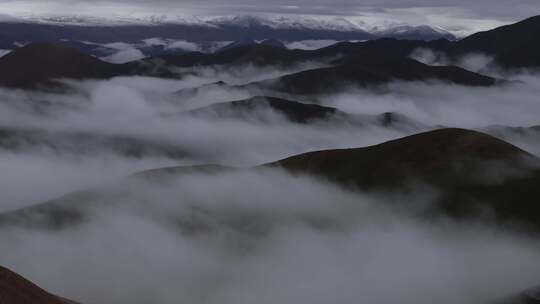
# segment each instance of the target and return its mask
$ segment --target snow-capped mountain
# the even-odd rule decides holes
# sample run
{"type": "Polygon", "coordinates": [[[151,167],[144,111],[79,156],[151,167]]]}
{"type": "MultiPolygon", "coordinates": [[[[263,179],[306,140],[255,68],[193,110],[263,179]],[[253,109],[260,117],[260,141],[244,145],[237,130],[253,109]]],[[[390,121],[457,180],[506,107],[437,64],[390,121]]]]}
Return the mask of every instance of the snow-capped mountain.
{"type": "Polygon", "coordinates": [[[456,38],[453,34],[441,28],[423,25],[415,26],[399,24],[384,26],[376,26],[369,31],[376,36],[385,37],[390,37],[400,39],[417,39],[417,37],[423,37],[423,40],[434,40],[443,38],[450,40],[455,40],[456,38]]]}
{"type": "Polygon", "coordinates": [[[297,15],[278,15],[206,16],[156,15],[132,14],[104,16],[99,17],[83,15],[38,15],[29,13],[16,16],[0,16],[0,49],[4,53],[30,42],[60,42],[113,62],[120,62],[170,52],[193,51],[212,52],[234,41],[256,41],[271,40],[280,41],[289,48],[315,48],[340,41],[355,41],[375,39],[385,37],[416,40],[455,39],[453,35],[443,29],[422,25],[413,25],[394,23],[371,23],[356,17],[297,15]]]}
{"type": "Polygon", "coordinates": [[[301,29],[333,31],[351,32],[356,31],[365,31],[354,23],[343,17],[311,16],[296,15],[294,16],[261,15],[259,16],[234,16],[216,17],[207,19],[207,23],[216,26],[240,26],[245,28],[254,27],[265,27],[275,29],[301,29]]]}
{"type": "MultiPolygon", "coordinates": [[[[430,38],[445,38],[456,39],[451,33],[443,29],[425,25],[411,25],[399,23],[387,23],[371,24],[358,17],[299,15],[274,15],[270,14],[229,16],[207,16],[135,14],[115,15],[99,17],[84,15],[38,15],[29,13],[15,16],[0,18],[1,23],[15,23],[38,24],[52,26],[81,26],[85,27],[102,26],[178,26],[201,27],[218,30],[234,28],[254,30],[263,28],[269,30],[300,30],[349,33],[358,33],[367,36],[390,36],[395,35],[423,39],[423,34],[430,38]]],[[[257,39],[262,37],[248,37],[252,39],[257,39]]]]}

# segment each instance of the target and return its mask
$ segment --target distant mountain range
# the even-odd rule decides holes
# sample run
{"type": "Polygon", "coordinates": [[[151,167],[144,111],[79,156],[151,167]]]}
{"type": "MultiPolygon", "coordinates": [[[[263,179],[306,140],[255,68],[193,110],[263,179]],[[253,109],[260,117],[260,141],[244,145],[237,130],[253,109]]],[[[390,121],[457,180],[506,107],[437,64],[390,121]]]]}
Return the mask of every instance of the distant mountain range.
{"type": "MultiPolygon", "coordinates": [[[[234,65],[251,64],[260,66],[275,65],[288,66],[308,61],[325,61],[329,66],[324,69],[316,69],[282,77],[281,82],[286,84],[284,88],[287,93],[314,93],[316,88],[324,90],[335,82],[343,83],[345,81],[362,86],[385,83],[394,80],[421,80],[436,79],[464,85],[493,85],[497,80],[455,67],[429,66],[408,58],[415,49],[428,49],[442,52],[451,58],[473,53],[481,53],[494,58],[492,63],[508,68],[535,68],[540,66],[540,19],[540,15],[518,23],[475,34],[462,40],[454,42],[443,39],[433,41],[413,40],[403,40],[386,38],[361,42],[342,42],[326,47],[314,50],[289,50],[277,39],[266,40],[261,42],[245,39],[225,46],[215,53],[205,53],[198,51],[169,53],[123,64],[113,64],[102,61],[82,50],[80,46],[67,43],[32,43],[0,58],[0,85],[14,87],[29,87],[58,78],[106,78],[125,75],[145,75],[163,77],[173,77],[170,71],[162,66],[190,67],[214,65],[234,65]],[[325,86],[314,86],[310,81],[320,82],[325,86]]],[[[13,31],[10,35],[20,34],[24,36],[24,25],[22,30],[13,31]]],[[[40,33],[28,28],[30,34],[40,37],[40,33]]]]}
{"type": "Polygon", "coordinates": [[[122,62],[165,53],[185,51],[193,51],[212,52],[231,42],[248,39],[260,41],[270,39],[280,40],[294,48],[303,47],[302,40],[311,44],[315,41],[362,41],[383,38],[412,39],[416,40],[457,39],[454,35],[442,29],[424,25],[410,25],[399,23],[372,26],[358,21],[354,22],[340,17],[277,16],[266,15],[260,16],[193,17],[164,18],[160,16],[150,16],[143,18],[127,18],[109,19],[75,16],[30,16],[15,18],[0,18],[0,54],[32,42],[64,43],[98,57],[106,58],[112,62],[122,62]]]}
{"type": "Polygon", "coordinates": [[[455,67],[430,66],[406,57],[392,54],[383,49],[370,47],[363,43],[340,44],[313,51],[290,50],[275,46],[258,44],[229,48],[214,54],[205,54],[197,52],[174,55],[168,55],[122,64],[114,64],[105,62],[72,48],[57,44],[33,43],[16,50],[0,58],[0,86],[27,88],[53,84],[54,80],[63,78],[80,79],[90,78],[97,79],[105,79],[117,76],[140,75],[162,77],[177,77],[165,67],[169,66],[192,67],[204,65],[231,65],[282,66],[298,64],[310,60],[326,61],[337,56],[345,56],[338,60],[329,60],[330,67],[318,68],[281,77],[275,80],[248,84],[244,88],[270,89],[293,94],[312,94],[335,91],[346,83],[363,87],[382,84],[397,80],[413,81],[433,79],[457,84],[477,86],[490,86],[496,83],[495,79],[455,67]]]}
{"type": "Polygon", "coordinates": [[[186,40],[191,41],[232,41],[247,38],[257,40],[269,39],[273,38],[287,41],[313,39],[360,40],[388,37],[429,40],[444,38],[449,39],[456,39],[451,33],[442,29],[423,25],[408,25],[401,23],[392,23],[384,25],[371,26],[365,23],[357,21],[352,21],[342,17],[318,17],[302,16],[258,15],[248,16],[201,17],[192,16],[188,17],[166,18],[162,16],[149,16],[142,18],[126,18],[108,19],[83,16],[29,16],[21,18],[5,18],[0,24],[0,36],[2,40],[0,46],[11,46],[15,43],[23,43],[39,41],[55,42],[64,39],[75,41],[90,41],[99,43],[124,42],[135,42],[154,37],[186,40]],[[16,34],[13,30],[14,25],[17,29],[16,34]]]}

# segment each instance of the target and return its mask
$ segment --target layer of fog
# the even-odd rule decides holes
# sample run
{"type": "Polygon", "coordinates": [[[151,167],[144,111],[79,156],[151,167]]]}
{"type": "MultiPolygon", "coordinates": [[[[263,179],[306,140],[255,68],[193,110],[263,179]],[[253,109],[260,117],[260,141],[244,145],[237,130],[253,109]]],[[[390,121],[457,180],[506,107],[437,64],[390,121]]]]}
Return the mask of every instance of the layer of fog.
{"type": "Polygon", "coordinates": [[[280,171],[266,170],[257,172],[239,171],[213,174],[193,173],[178,177],[169,183],[161,184],[133,181],[116,190],[121,192],[91,210],[91,221],[79,226],[60,231],[40,231],[4,227],[0,232],[0,263],[21,273],[51,291],[84,303],[254,303],[360,303],[431,303],[435,300],[442,303],[491,303],[540,283],[540,267],[537,262],[540,251],[540,240],[518,235],[509,230],[479,222],[455,222],[445,219],[423,220],[397,207],[384,207],[389,203],[406,204],[411,208],[429,197],[382,197],[350,192],[324,182],[304,177],[293,177],[280,171]],[[213,228],[199,233],[182,233],[172,216],[185,216],[187,221],[198,212],[197,219],[213,228]]]}
{"type": "MultiPolygon", "coordinates": [[[[388,130],[374,126],[364,128],[343,124],[302,125],[290,123],[283,117],[269,110],[262,109],[260,114],[266,118],[267,124],[249,121],[205,119],[176,114],[214,103],[249,98],[251,93],[241,90],[219,90],[206,89],[188,99],[174,94],[179,90],[192,88],[221,80],[241,83],[264,75],[267,71],[249,67],[238,71],[226,70],[222,73],[211,69],[203,69],[180,80],[169,80],[141,77],[121,77],[106,81],[67,82],[72,87],[68,93],[46,93],[17,90],[0,90],[0,128],[36,129],[47,133],[55,149],[32,141],[16,151],[0,149],[1,189],[3,196],[0,203],[0,211],[26,206],[44,201],[63,194],[134,173],[143,169],[180,164],[213,163],[246,167],[272,161],[308,151],[335,148],[346,148],[369,145],[410,134],[410,131],[388,130]],[[143,142],[164,143],[186,152],[186,157],[181,159],[171,159],[166,155],[146,155],[135,157],[117,153],[106,147],[92,147],[92,153],[81,153],[81,149],[59,151],[58,147],[70,146],[63,137],[54,138],[56,133],[72,132],[102,136],[134,138],[143,142]],[[29,191],[25,181],[32,178],[33,190],[29,191]]],[[[272,77],[276,73],[287,73],[279,70],[270,72],[272,77]]]]}
{"type": "Polygon", "coordinates": [[[531,126],[540,124],[538,116],[540,108],[537,97],[540,92],[540,77],[523,75],[518,79],[522,82],[512,83],[491,87],[467,87],[438,83],[408,82],[395,82],[378,91],[353,89],[337,94],[318,98],[325,104],[332,105],[351,113],[369,113],[396,112],[406,115],[415,120],[428,124],[437,124],[451,126],[460,126],[466,128],[479,128],[494,125],[517,126],[531,126]]]}
{"type": "Polygon", "coordinates": [[[52,153],[42,153],[38,151],[26,153],[4,151],[0,151],[0,182],[2,194],[0,201],[0,212],[3,212],[20,208],[54,199],[72,191],[83,190],[93,186],[105,184],[115,181],[135,172],[161,167],[183,164],[190,164],[189,159],[184,162],[157,157],[147,157],[143,159],[128,158],[117,155],[105,154],[79,157],[72,155],[59,155],[52,153]]]}
{"type": "Polygon", "coordinates": [[[238,66],[232,65],[185,68],[171,68],[173,71],[184,74],[191,74],[206,78],[215,81],[222,81],[230,85],[240,85],[272,79],[279,78],[279,77],[303,71],[325,67],[329,65],[324,62],[310,61],[306,61],[286,66],[256,66],[251,64],[238,66]]]}
{"type": "Polygon", "coordinates": [[[285,46],[289,49],[314,50],[330,46],[339,42],[340,41],[332,40],[301,40],[299,41],[292,41],[284,42],[285,46]]]}
{"type": "Polygon", "coordinates": [[[533,153],[540,155],[540,147],[538,143],[538,132],[524,130],[520,135],[510,131],[507,127],[530,127],[540,125],[540,104],[538,98],[540,91],[540,77],[536,74],[514,74],[512,78],[514,82],[503,84],[493,87],[466,87],[436,82],[395,82],[377,90],[349,88],[341,93],[317,97],[318,102],[325,105],[336,107],[348,113],[363,114],[373,114],[387,112],[395,112],[400,113],[421,124],[435,126],[457,127],[487,131],[528,150],[533,153]]]}
{"type": "Polygon", "coordinates": [[[494,57],[480,53],[475,53],[469,54],[455,58],[450,58],[447,54],[443,52],[425,48],[420,48],[413,51],[410,55],[411,58],[429,65],[442,66],[455,65],[474,72],[494,74],[499,70],[490,66],[494,64],[494,57]]]}
{"type": "Polygon", "coordinates": [[[142,59],[149,56],[160,54],[160,52],[156,52],[155,54],[148,55],[144,53],[145,49],[147,51],[153,48],[160,49],[162,53],[173,53],[196,52],[211,53],[217,51],[231,42],[232,41],[216,41],[194,42],[184,40],[168,39],[155,37],[146,39],[137,43],[116,42],[103,44],[90,42],[84,42],[84,43],[97,46],[110,51],[111,54],[100,58],[105,61],[119,64],[142,59]]]}
{"type": "MultiPolygon", "coordinates": [[[[213,83],[223,81],[232,85],[273,78],[300,70],[315,68],[320,65],[312,63],[284,69],[247,66],[234,68],[214,67],[183,69],[183,79],[170,80],[142,77],[121,77],[106,81],[67,81],[72,89],[67,93],[42,93],[18,90],[0,90],[0,128],[32,128],[54,132],[81,132],[105,136],[120,136],[173,145],[186,153],[186,158],[172,159],[163,155],[147,155],[137,158],[117,154],[106,149],[90,155],[78,155],[78,151],[52,151],[44,147],[31,147],[24,151],[1,151],[0,167],[9,169],[1,172],[3,198],[0,205],[0,210],[29,205],[72,191],[148,168],[164,165],[210,163],[246,167],[272,161],[304,152],[323,149],[361,147],[412,134],[421,130],[383,128],[379,126],[357,126],[331,123],[304,125],[294,124],[272,111],[262,109],[260,115],[265,116],[266,124],[245,120],[196,118],[177,114],[216,103],[247,98],[261,93],[213,83]],[[32,176],[33,191],[29,191],[26,185],[17,186],[26,176],[32,176]],[[49,171],[55,173],[55,179],[50,178],[49,171]]],[[[290,96],[294,100],[319,103],[336,107],[348,113],[377,115],[386,112],[397,112],[424,126],[454,126],[484,130],[491,125],[514,126],[526,126],[538,125],[540,81],[536,75],[520,75],[515,78],[522,81],[491,88],[476,88],[438,83],[393,83],[380,90],[348,88],[339,94],[309,98],[302,96],[290,96]]],[[[537,133],[516,135],[512,132],[500,133],[501,137],[533,153],[540,154],[537,133]]]]}
{"type": "MultiPolygon", "coordinates": [[[[119,64],[142,59],[149,56],[142,51],[154,47],[162,48],[162,53],[176,53],[193,52],[212,53],[216,52],[234,41],[216,41],[194,42],[189,41],[159,38],[150,38],[144,40],[139,43],[129,43],[121,42],[102,44],[87,42],[86,43],[95,45],[110,50],[111,54],[100,58],[105,61],[119,64]]],[[[336,40],[322,40],[317,40],[282,41],[287,49],[314,50],[330,46],[339,42],[336,40]]],[[[2,50],[0,50],[0,58],[2,54],[2,50]]]]}
{"type": "Polygon", "coordinates": [[[0,50],[0,58],[6,55],[11,52],[11,50],[1,49],[0,50]]]}

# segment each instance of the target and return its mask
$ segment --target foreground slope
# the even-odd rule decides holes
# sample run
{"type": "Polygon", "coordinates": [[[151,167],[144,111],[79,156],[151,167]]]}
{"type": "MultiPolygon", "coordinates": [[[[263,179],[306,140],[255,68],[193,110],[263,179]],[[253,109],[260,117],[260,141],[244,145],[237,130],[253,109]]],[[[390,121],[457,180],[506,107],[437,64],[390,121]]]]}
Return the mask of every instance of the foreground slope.
{"type": "Polygon", "coordinates": [[[3,304],[77,304],[74,302],[51,294],[19,275],[6,268],[0,266],[0,303],[3,304]]]}
{"type": "Polygon", "coordinates": [[[518,163],[521,159],[534,158],[530,154],[510,144],[483,133],[462,129],[440,129],[433,131],[422,133],[364,148],[350,149],[328,150],[308,153],[288,158],[275,163],[291,171],[302,171],[316,173],[323,175],[333,175],[338,179],[350,179],[361,185],[390,182],[389,180],[413,175],[429,178],[439,175],[442,170],[452,170],[452,164],[469,161],[500,161],[518,163]]]}
{"type": "Polygon", "coordinates": [[[294,173],[307,174],[323,177],[341,184],[372,191],[396,189],[416,192],[418,183],[431,186],[439,191],[438,202],[445,212],[457,216],[474,215],[486,208],[494,212],[495,217],[505,220],[522,221],[538,228],[540,227],[540,172],[538,165],[540,160],[532,155],[510,144],[491,136],[479,132],[460,129],[439,129],[365,148],[313,152],[285,159],[269,165],[281,167],[294,173]]]}

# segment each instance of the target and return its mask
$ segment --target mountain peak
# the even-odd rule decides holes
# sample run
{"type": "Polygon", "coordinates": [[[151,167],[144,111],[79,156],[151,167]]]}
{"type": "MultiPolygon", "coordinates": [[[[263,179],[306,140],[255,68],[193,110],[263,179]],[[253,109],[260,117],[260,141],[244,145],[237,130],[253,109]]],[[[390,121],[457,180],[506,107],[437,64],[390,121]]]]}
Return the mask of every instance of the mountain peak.
{"type": "Polygon", "coordinates": [[[107,63],[73,48],[67,47],[60,44],[42,43],[30,43],[0,58],[0,85],[11,87],[33,87],[39,84],[46,83],[58,78],[72,78],[76,79],[85,78],[101,78],[110,77],[120,72],[124,68],[116,65],[107,63]]]}
{"type": "MultiPolygon", "coordinates": [[[[402,183],[404,179],[414,177],[429,181],[433,181],[446,176],[455,175],[459,168],[469,167],[468,164],[479,164],[489,162],[517,163],[525,159],[537,159],[530,154],[508,143],[486,134],[475,131],[455,128],[448,128],[431,131],[402,138],[377,145],[363,148],[320,151],[308,153],[282,160],[272,165],[279,165],[288,170],[319,174],[341,181],[350,181],[362,187],[367,186],[379,186],[389,184],[402,183]]],[[[461,180],[457,178],[453,182],[461,180]]]]}

